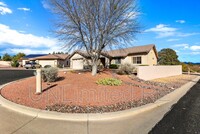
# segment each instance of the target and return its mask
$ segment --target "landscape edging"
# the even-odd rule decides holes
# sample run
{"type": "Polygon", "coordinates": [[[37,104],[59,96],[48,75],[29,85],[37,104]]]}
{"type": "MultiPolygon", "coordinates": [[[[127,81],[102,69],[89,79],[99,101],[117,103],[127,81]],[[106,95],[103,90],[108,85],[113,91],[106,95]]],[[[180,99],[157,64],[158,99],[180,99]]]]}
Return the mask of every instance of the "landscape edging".
{"type": "MultiPolygon", "coordinates": [[[[155,108],[159,107],[167,103],[172,102],[173,102],[171,105],[176,103],[183,95],[189,91],[191,87],[197,83],[200,78],[200,77],[198,77],[187,83],[181,87],[166,95],[156,101],[157,102],[147,104],[139,107],[134,108],[121,111],[104,113],[90,113],[86,114],[82,113],[62,113],[51,111],[42,110],[38,109],[32,108],[25,106],[17,104],[6,99],[2,96],[0,94],[0,103],[2,106],[17,112],[27,115],[31,116],[36,117],[47,119],[61,120],[70,121],[77,122],[75,121],[82,122],[87,122],[88,120],[93,121],[110,120],[114,120],[119,118],[123,118],[136,115],[143,112],[148,111],[155,108]]],[[[0,90],[7,85],[18,81],[20,80],[17,80],[0,86],[0,90]]]]}

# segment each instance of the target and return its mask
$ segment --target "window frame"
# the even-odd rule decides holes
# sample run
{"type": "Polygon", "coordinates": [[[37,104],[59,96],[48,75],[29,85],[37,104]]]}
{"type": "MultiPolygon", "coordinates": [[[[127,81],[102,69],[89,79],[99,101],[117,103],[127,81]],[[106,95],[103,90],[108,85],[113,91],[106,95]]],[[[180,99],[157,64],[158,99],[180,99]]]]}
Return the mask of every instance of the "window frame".
{"type": "Polygon", "coordinates": [[[136,56],[132,57],[132,63],[135,64],[142,64],[142,56],[136,56]],[[134,58],[135,58],[135,59],[134,60],[134,58]],[[134,61],[135,61],[135,62],[134,63],[134,61]]]}

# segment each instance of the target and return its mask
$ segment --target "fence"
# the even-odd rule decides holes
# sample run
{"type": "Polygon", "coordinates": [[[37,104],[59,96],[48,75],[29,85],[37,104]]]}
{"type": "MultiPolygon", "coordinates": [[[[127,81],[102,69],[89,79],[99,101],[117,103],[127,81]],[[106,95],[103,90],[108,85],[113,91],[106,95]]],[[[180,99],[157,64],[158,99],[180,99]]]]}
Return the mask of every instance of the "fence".
{"type": "Polygon", "coordinates": [[[146,80],[150,80],[158,78],[173,76],[177,75],[181,75],[182,73],[182,66],[178,65],[174,65],[176,66],[138,66],[137,69],[137,76],[141,79],[146,80]]]}

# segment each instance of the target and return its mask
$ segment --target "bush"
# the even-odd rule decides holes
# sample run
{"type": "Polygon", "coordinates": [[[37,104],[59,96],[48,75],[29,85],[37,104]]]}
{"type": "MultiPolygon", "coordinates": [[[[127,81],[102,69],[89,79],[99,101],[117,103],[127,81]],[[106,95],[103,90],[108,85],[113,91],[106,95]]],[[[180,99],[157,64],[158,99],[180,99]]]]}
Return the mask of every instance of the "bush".
{"type": "Polygon", "coordinates": [[[184,72],[188,72],[188,65],[184,63],[182,63],[182,71],[184,72]]]}
{"type": "Polygon", "coordinates": [[[105,78],[98,80],[96,83],[100,85],[105,85],[116,86],[120,86],[122,83],[122,81],[114,78],[105,78]]]}
{"type": "Polygon", "coordinates": [[[116,64],[112,64],[108,67],[111,69],[118,69],[118,65],[116,64]]]}
{"type": "Polygon", "coordinates": [[[51,68],[46,68],[42,69],[42,78],[44,82],[55,82],[57,80],[58,74],[58,69],[54,67],[49,67],[51,68]]]}
{"type": "Polygon", "coordinates": [[[14,67],[19,67],[19,63],[16,61],[15,61],[11,63],[11,66],[14,67]]]}
{"type": "Polygon", "coordinates": [[[134,67],[130,64],[126,63],[124,64],[123,64],[120,66],[118,72],[117,70],[117,74],[123,75],[127,74],[125,75],[133,73],[133,70],[136,68],[134,67]]]}
{"type": "Polygon", "coordinates": [[[45,65],[44,68],[51,68],[51,65],[45,65]]]}

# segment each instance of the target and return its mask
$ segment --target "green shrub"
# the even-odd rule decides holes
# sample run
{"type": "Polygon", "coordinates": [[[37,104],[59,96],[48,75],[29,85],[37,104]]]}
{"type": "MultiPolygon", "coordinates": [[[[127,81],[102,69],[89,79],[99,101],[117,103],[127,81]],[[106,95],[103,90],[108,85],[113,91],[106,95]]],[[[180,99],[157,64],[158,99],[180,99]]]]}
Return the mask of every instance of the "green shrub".
{"type": "Polygon", "coordinates": [[[14,67],[19,67],[19,63],[16,61],[15,61],[11,63],[11,66],[14,67]]]}
{"type": "Polygon", "coordinates": [[[118,69],[118,65],[116,64],[110,64],[109,67],[111,69],[118,69]]]}
{"type": "Polygon", "coordinates": [[[46,68],[42,69],[42,78],[44,82],[55,82],[57,80],[58,74],[58,69],[54,67],[49,67],[51,68],[46,68]]]}
{"type": "Polygon", "coordinates": [[[122,83],[122,81],[114,78],[102,78],[104,79],[99,79],[96,83],[100,85],[105,85],[116,86],[120,86],[122,83]]]}
{"type": "Polygon", "coordinates": [[[188,65],[184,63],[180,64],[182,65],[182,71],[184,72],[188,72],[188,65]]]}
{"type": "Polygon", "coordinates": [[[126,64],[121,64],[121,67],[120,65],[118,72],[117,70],[117,74],[124,75],[130,74],[133,73],[133,72],[135,68],[136,67],[134,67],[130,64],[128,63],[124,63],[126,64]]]}

